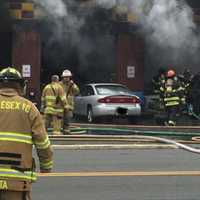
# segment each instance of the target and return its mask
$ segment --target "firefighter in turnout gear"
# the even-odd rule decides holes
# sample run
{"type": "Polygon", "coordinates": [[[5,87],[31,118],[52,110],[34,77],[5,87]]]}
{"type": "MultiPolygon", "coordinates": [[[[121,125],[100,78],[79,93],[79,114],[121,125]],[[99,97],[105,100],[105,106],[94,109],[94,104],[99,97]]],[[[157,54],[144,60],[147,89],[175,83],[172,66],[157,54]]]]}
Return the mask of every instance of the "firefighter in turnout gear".
{"type": "Polygon", "coordinates": [[[200,72],[196,73],[198,74],[195,74],[191,81],[190,88],[190,102],[192,106],[191,111],[193,113],[195,113],[195,115],[200,115],[200,72]]]}
{"type": "Polygon", "coordinates": [[[166,119],[165,125],[170,126],[176,126],[177,116],[179,114],[180,108],[181,103],[185,103],[184,94],[183,96],[184,90],[181,86],[176,76],[176,74],[174,70],[168,70],[166,76],[166,82],[163,88],[162,88],[164,100],[164,103],[167,116],[167,121],[166,119]]]}
{"type": "Polygon", "coordinates": [[[160,68],[158,71],[158,74],[152,78],[153,91],[155,95],[158,95],[159,100],[160,101],[156,103],[156,106],[158,106],[157,109],[159,110],[163,110],[164,108],[163,95],[163,91],[161,90],[165,87],[164,86],[166,79],[166,70],[164,68],[160,68]]]}
{"type": "Polygon", "coordinates": [[[40,164],[40,172],[45,173],[51,171],[53,165],[52,156],[53,154],[48,136],[45,129],[44,123],[39,111],[31,101],[22,97],[23,89],[25,86],[25,81],[17,70],[13,68],[6,68],[0,71],[0,199],[5,200],[31,200],[31,183],[36,180],[35,165],[32,155],[32,146],[34,145],[36,149],[40,164]]]}
{"type": "Polygon", "coordinates": [[[152,78],[153,92],[156,94],[162,95],[161,94],[160,88],[165,84],[165,81],[166,77],[165,78],[166,70],[163,68],[161,68],[158,70],[158,74],[152,78]]]}
{"type": "Polygon", "coordinates": [[[191,106],[192,101],[191,96],[191,81],[193,76],[190,71],[190,70],[186,68],[183,73],[182,75],[181,73],[178,77],[180,81],[182,88],[184,88],[184,92],[185,104],[184,106],[183,104],[181,109],[183,113],[191,115],[190,114],[191,108],[192,104],[191,106]]]}
{"type": "Polygon", "coordinates": [[[64,89],[67,100],[68,106],[69,109],[64,113],[63,122],[63,128],[64,134],[70,134],[69,123],[70,119],[73,115],[74,105],[74,96],[79,94],[80,91],[78,86],[74,82],[72,79],[72,75],[71,71],[67,70],[64,70],[62,74],[62,81],[61,79],[60,84],[62,87],[64,89]]]}
{"type": "Polygon", "coordinates": [[[53,134],[56,135],[61,135],[62,121],[64,110],[68,109],[67,104],[67,102],[64,90],[63,89],[59,83],[59,76],[57,75],[53,75],[51,78],[51,83],[47,84],[44,88],[42,92],[41,103],[41,112],[45,113],[44,114],[44,118],[46,129],[50,128],[52,124],[53,130],[53,134]]]}

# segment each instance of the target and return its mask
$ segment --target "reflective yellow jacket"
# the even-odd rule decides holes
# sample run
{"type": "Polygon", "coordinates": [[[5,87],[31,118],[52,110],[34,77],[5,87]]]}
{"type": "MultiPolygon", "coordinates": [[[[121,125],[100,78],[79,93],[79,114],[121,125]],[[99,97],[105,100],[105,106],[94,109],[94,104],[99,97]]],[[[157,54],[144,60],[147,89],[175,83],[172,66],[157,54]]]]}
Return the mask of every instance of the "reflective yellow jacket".
{"type": "Polygon", "coordinates": [[[0,190],[10,190],[19,191],[30,190],[31,182],[36,181],[36,176],[33,158],[32,155],[32,147],[34,144],[39,158],[40,166],[40,170],[51,171],[53,164],[52,158],[53,154],[48,136],[45,129],[42,118],[38,110],[33,103],[26,99],[18,95],[18,93],[13,89],[6,88],[8,89],[1,89],[0,92],[0,183],[0,190]]]}
{"type": "Polygon", "coordinates": [[[67,109],[67,101],[64,90],[63,89],[59,83],[53,82],[47,85],[46,85],[42,92],[41,103],[44,107],[44,113],[46,114],[50,114],[54,115],[63,116],[64,109],[67,109]]]}
{"type": "Polygon", "coordinates": [[[59,82],[63,89],[64,89],[66,96],[67,100],[67,104],[68,104],[70,110],[74,110],[74,96],[79,94],[80,90],[78,86],[74,83],[72,85],[70,81],[68,84],[64,83],[61,81],[59,82]]]}

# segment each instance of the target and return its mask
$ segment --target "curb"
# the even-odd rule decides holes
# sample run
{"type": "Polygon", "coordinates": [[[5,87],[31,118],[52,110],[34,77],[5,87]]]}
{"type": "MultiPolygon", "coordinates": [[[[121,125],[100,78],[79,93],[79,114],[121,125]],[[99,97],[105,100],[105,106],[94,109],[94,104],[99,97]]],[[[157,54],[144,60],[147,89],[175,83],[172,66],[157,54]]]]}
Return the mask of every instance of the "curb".
{"type": "Polygon", "coordinates": [[[52,145],[53,149],[60,150],[97,150],[120,149],[177,149],[179,148],[175,145],[153,144],[118,144],[84,144],[82,145],[52,145]]]}

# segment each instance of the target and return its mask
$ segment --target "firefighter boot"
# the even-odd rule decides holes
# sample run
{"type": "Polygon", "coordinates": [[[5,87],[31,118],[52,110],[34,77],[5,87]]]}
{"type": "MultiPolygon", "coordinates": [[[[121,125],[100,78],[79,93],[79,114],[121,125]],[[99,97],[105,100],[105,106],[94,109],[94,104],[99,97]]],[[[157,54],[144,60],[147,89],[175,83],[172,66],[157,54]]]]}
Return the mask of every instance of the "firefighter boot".
{"type": "Polygon", "coordinates": [[[174,121],[170,120],[168,122],[168,126],[175,126],[176,124],[174,121]]]}

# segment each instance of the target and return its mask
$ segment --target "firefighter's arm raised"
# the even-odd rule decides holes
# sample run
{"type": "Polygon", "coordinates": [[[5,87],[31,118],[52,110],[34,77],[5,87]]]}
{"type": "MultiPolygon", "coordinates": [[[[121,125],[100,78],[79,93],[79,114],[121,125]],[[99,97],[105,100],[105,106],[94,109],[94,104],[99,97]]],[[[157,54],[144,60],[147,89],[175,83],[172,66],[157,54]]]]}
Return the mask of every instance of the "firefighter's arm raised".
{"type": "Polygon", "coordinates": [[[45,129],[44,123],[43,122],[42,117],[36,107],[33,104],[32,110],[33,108],[33,112],[31,112],[29,117],[33,123],[32,124],[33,142],[36,148],[37,154],[39,158],[40,166],[40,172],[43,173],[51,172],[51,171],[53,167],[53,152],[48,135],[45,129]]]}
{"type": "Polygon", "coordinates": [[[72,94],[76,96],[77,95],[80,93],[80,90],[77,84],[76,85],[72,79],[70,82],[71,86],[72,94]]]}

